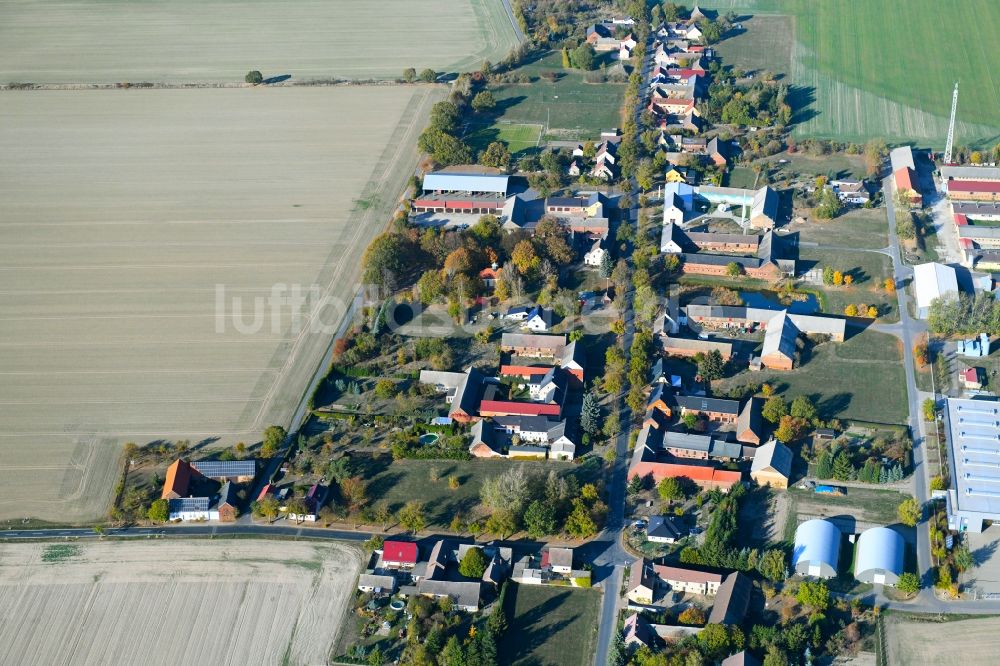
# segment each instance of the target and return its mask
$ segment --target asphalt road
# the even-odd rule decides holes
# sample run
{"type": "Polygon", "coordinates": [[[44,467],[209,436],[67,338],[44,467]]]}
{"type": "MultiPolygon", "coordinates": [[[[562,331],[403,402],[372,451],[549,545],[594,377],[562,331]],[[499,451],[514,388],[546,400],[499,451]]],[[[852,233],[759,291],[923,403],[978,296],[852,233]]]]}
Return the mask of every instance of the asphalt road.
{"type": "MultiPolygon", "coordinates": [[[[616,456],[609,492],[609,513],[607,523],[597,542],[605,546],[592,560],[594,571],[607,574],[601,583],[603,598],[598,629],[598,642],[594,660],[596,666],[607,665],[610,645],[617,630],[617,620],[622,599],[621,590],[626,567],[630,566],[634,559],[622,546],[622,536],[625,525],[624,513],[625,509],[628,462],[628,440],[632,418],[631,411],[625,403],[623,395],[619,396],[621,432],[616,443],[616,456]]],[[[627,356],[635,331],[631,292],[627,297],[623,317],[627,326],[623,338],[624,346],[627,356]]],[[[621,220],[620,224],[635,224],[638,219],[638,196],[635,196],[635,202],[626,219],[621,220]]],[[[642,91],[646,90],[651,69],[648,52],[642,65],[643,79],[642,91]]],[[[634,177],[632,181],[632,193],[637,194],[639,189],[634,177]]],[[[636,122],[639,123],[640,105],[636,108],[636,122]]]]}

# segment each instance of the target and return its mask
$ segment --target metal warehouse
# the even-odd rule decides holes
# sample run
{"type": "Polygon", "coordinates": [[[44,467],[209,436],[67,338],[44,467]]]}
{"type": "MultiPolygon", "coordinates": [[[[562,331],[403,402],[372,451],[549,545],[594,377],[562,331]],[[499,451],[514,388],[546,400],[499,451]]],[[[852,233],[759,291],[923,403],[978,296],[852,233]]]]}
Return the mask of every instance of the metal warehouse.
{"type": "Polygon", "coordinates": [[[792,560],[794,570],[798,574],[821,578],[836,577],[841,538],[841,532],[833,523],[820,519],[813,519],[800,524],[796,530],[792,560]]]}

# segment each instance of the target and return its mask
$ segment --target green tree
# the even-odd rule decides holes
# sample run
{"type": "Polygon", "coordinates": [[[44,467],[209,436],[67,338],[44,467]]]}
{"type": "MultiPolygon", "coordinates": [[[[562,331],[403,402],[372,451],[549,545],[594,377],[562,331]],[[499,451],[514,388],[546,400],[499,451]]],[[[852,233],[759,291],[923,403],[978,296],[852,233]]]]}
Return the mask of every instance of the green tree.
{"type": "Polygon", "coordinates": [[[409,269],[413,251],[412,245],[403,235],[390,232],[386,232],[374,238],[366,250],[362,258],[363,278],[366,283],[384,287],[391,287],[396,276],[409,269]]]}
{"type": "Polygon", "coordinates": [[[486,149],[480,155],[480,163],[485,166],[500,169],[504,171],[509,170],[511,158],[511,155],[507,146],[503,141],[496,141],[490,143],[486,149]]]}
{"type": "Polygon", "coordinates": [[[410,67],[403,70],[403,80],[407,83],[412,83],[416,78],[417,74],[414,68],[410,67]]]}
{"type": "Polygon", "coordinates": [[[280,512],[280,504],[276,497],[269,494],[260,500],[254,503],[253,512],[254,514],[264,518],[269,522],[273,522],[277,517],[280,512]]]}
{"type": "Polygon", "coordinates": [[[438,77],[437,71],[427,68],[422,71],[420,75],[420,79],[425,82],[432,83],[436,81],[438,77]]]}
{"type": "Polygon", "coordinates": [[[426,526],[426,522],[423,502],[416,500],[411,500],[402,507],[397,514],[397,520],[402,528],[414,534],[422,530],[426,526]]]}
{"type": "Polygon", "coordinates": [[[698,634],[698,640],[702,645],[707,658],[714,661],[726,655],[730,645],[730,637],[729,632],[725,626],[721,624],[707,624],[698,634]]]}
{"type": "Polygon", "coordinates": [[[467,666],[464,652],[457,636],[452,635],[448,640],[439,658],[441,666],[467,666]]]}
{"type": "Polygon", "coordinates": [[[471,104],[474,111],[479,112],[492,111],[496,106],[496,99],[490,90],[485,90],[476,94],[473,98],[471,104]]]}
{"type": "Polygon", "coordinates": [[[934,421],[936,417],[936,406],[935,402],[932,398],[928,398],[923,401],[922,408],[923,414],[925,421],[934,421]]]}
{"type": "Polygon", "coordinates": [[[267,459],[271,458],[276,455],[286,438],[287,434],[284,428],[278,425],[272,425],[265,429],[262,440],[262,445],[260,453],[261,457],[267,459]]]}
{"type": "Polygon", "coordinates": [[[916,499],[910,497],[901,502],[897,509],[897,515],[901,523],[909,527],[914,527],[920,520],[922,511],[920,506],[916,499]]]}
{"type": "Polygon", "coordinates": [[[766,654],[763,662],[763,666],[788,666],[788,657],[782,649],[776,645],[773,644],[768,646],[766,654]]]}
{"type": "Polygon", "coordinates": [[[459,563],[459,573],[464,577],[476,579],[481,579],[485,571],[488,564],[487,560],[481,548],[475,547],[469,549],[459,563]]]}
{"type": "Polygon", "coordinates": [[[817,410],[810,398],[804,395],[799,395],[791,402],[790,412],[791,416],[811,421],[817,418],[817,410]]]}
{"type": "Polygon", "coordinates": [[[678,500],[684,498],[684,490],[679,480],[674,477],[666,477],[658,484],[657,489],[661,498],[666,501],[678,500]]]}
{"type": "Polygon", "coordinates": [[[779,396],[771,396],[765,403],[761,412],[764,419],[773,424],[779,423],[782,417],[787,414],[787,409],[784,400],[779,396]]]}
{"type": "Polygon", "coordinates": [[[906,594],[914,594],[919,591],[920,587],[919,577],[914,573],[910,572],[906,572],[901,574],[896,585],[897,590],[906,594]]]}
{"type": "Polygon", "coordinates": [[[824,451],[819,457],[817,463],[816,476],[820,479],[830,479],[833,475],[833,470],[832,457],[829,451],[824,451]]]}
{"type": "Polygon", "coordinates": [[[963,544],[954,549],[953,555],[953,559],[956,569],[960,572],[964,572],[970,569],[974,566],[974,559],[967,545],[963,544]]]}
{"type": "Polygon", "coordinates": [[[257,70],[251,70],[246,74],[245,78],[245,82],[249,84],[257,85],[263,82],[263,78],[261,72],[257,70]]]}
{"type": "Polygon", "coordinates": [[[841,450],[834,455],[833,462],[833,477],[838,480],[845,481],[850,480],[854,474],[854,468],[849,455],[845,450],[841,450]]]}
{"type": "Polygon", "coordinates": [[[718,350],[713,350],[708,353],[700,353],[696,358],[698,373],[704,381],[711,381],[719,379],[723,376],[725,369],[725,362],[721,354],[718,350]]]}
{"type": "Polygon", "coordinates": [[[533,500],[528,506],[523,517],[524,526],[529,537],[537,539],[549,535],[554,534],[558,529],[555,509],[550,503],[537,500],[533,500]]]}
{"type": "Polygon", "coordinates": [[[770,549],[765,551],[758,561],[757,570],[766,578],[772,581],[777,582],[784,580],[787,572],[786,558],[784,552],[778,549],[770,549]]]}
{"type": "Polygon", "coordinates": [[[588,508],[580,498],[573,501],[573,509],[566,520],[565,531],[571,536],[582,539],[590,538],[597,534],[598,528],[588,508]]]}
{"type": "Polygon", "coordinates": [[[487,520],[485,528],[488,533],[495,534],[501,539],[505,539],[514,533],[518,529],[517,517],[512,510],[502,508],[494,510],[487,520]]]}
{"type": "Polygon", "coordinates": [[[819,581],[803,581],[800,585],[796,597],[797,601],[810,608],[816,611],[825,611],[829,605],[829,590],[825,582],[819,581]]]}
{"type": "Polygon", "coordinates": [[[169,511],[168,500],[164,499],[158,499],[153,501],[147,512],[147,518],[151,521],[161,523],[167,521],[169,517],[169,511]]]}
{"type": "Polygon", "coordinates": [[[610,252],[606,251],[605,252],[602,257],[599,271],[602,279],[609,279],[613,270],[613,264],[610,252]]]}
{"type": "Polygon", "coordinates": [[[842,204],[836,193],[830,187],[824,187],[821,191],[819,202],[815,210],[816,217],[820,219],[832,219],[838,216],[842,210],[842,204]]]}
{"type": "Polygon", "coordinates": [[[775,438],[784,443],[790,442],[796,439],[799,434],[799,430],[797,426],[798,421],[789,415],[781,418],[778,428],[774,431],[775,438]]]}
{"type": "Polygon", "coordinates": [[[593,436],[599,432],[601,427],[601,413],[596,394],[591,391],[585,394],[582,404],[580,419],[580,425],[583,432],[593,436]]]}
{"type": "Polygon", "coordinates": [[[732,277],[739,277],[743,271],[741,266],[736,262],[729,262],[726,267],[726,272],[727,276],[732,277]]]}
{"type": "Polygon", "coordinates": [[[585,42],[582,43],[570,53],[570,59],[574,68],[584,70],[593,70],[595,66],[595,55],[594,51],[590,45],[585,42]]]}

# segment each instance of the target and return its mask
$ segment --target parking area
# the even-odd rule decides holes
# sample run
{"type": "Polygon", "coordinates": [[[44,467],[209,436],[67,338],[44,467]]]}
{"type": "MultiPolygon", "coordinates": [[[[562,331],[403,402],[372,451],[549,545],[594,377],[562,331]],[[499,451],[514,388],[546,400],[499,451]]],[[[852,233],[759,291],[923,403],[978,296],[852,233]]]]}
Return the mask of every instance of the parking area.
{"type": "Polygon", "coordinates": [[[998,552],[1000,548],[1000,527],[992,527],[979,534],[967,533],[968,545],[973,558],[974,567],[963,575],[963,582],[970,593],[974,592],[976,596],[981,598],[987,595],[995,595],[1000,599],[1000,556],[998,552]]]}

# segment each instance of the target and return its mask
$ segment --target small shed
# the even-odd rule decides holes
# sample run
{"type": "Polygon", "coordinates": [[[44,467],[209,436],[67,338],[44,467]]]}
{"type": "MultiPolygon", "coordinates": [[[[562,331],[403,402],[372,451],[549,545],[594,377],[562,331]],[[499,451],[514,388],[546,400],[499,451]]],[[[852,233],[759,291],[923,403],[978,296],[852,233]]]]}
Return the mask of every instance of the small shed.
{"type": "Polygon", "coordinates": [[[792,562],[795,573],[806,576],[821,578],[834,578],[837,574],[841,537],[841,531],[831,522],[820,519],[812,519],[800,524],[796,530],[792,558],[792,562]]]}
{"type": "Polygon", "coordinates": [[[862,582],[895,586],[904,570],[905,545],[902,536],[897,532],[885,527],[876,527],[867,530],[860,535],[857,545],[857,556],[855,564],[855,577],[862,582]]]}

